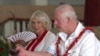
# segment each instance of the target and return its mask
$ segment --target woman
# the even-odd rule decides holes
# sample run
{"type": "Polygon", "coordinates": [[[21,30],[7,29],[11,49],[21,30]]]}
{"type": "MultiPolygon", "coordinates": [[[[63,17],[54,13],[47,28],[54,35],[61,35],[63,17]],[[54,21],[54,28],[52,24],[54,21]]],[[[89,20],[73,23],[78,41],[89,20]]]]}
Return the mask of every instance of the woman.
{"type": "Polygon", "coordinates": [[[55,34],[50,31],[51,27],[51,23],[50,19],[47,14],[43,11],[39,10],[38,10],[36,11],[32,14],[32,15],[30,19],[29,25],[29,29],[34,32],[36,33],[37,37],[38,38],[34,39],[27,44],[26,49],[26,50],[31,51],[44,51],[48,48],[47,47],[51,45],[51,43],[53,43],[56,39],[56,38],[55,34]]]}
{"type": "MultiPolygon", "coordinates": [[[[50,19],[47,14],[43,11],[39,10],[38,10],[34,12],[31,17],[29,23],[29,27],[30,31],[33,31],[37,36],[37,38],[30,41],[25,47],[25,50],[21,45],[17,44],[16,45],[16,50],[19,51],[18,54],[18,56],[33,56],[29,53],[35,54],[33,53],[38,52],[44,51],[42,52],[46,53],[46,49],[53,43],[55,42],[57,38],[56,38],[55,34],[50,31],[51,27],[51,23],[50,19]],[[19,49],[20,46],[21,49],[19,49]],[[24,51],[26,52],[23,52],[24,51]],[[23,53],[20,53],[21,52],[23,53]]],[[[33,55],[36,56],[38,55],[33,55]]]]}

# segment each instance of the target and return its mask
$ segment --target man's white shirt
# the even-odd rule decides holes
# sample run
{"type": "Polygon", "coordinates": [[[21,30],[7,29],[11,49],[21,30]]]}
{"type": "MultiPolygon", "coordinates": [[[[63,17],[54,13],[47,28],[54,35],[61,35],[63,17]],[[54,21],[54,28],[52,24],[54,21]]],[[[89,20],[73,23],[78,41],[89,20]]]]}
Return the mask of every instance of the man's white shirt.
{"type": "MultiPolygon", "coordinates": [[[[99,41],[94,34],[92,31],[88,30],[82,36],[81,39],[79,39],[78,43],[75,44],[75,46],[72,49],[68,51],[69,54],[68,54],[68,56],[99,56],[97,52],[99,52],[99,49],[100,49],[100,43],[99,41]],[[98,46],[99,45],[99,47],[98,46]],[[99,48],[99,49],[98,48],[99,48]]],[[[85,27],[79,22],[78,25],[75,31],[68,38],[67,37],[61,37],[62,40],[61,41],[59,48],[60,48],[60,51],[61,53],[60,54],[63,55],[67,49],[67,48],[72,42],[80,33],[84,27],[85,27]]],[[[47,51],[52,54],[53,56],[56,56],[56,46],[54,42],[50,47],[47,48],[47,51]]]]}

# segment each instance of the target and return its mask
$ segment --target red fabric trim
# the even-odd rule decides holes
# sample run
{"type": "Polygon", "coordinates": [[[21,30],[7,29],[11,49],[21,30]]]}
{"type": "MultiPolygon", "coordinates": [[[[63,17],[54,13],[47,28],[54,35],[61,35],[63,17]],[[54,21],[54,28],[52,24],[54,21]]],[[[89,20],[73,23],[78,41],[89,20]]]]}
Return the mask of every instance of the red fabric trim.
{"type": "Polygon", "coordinates": [[[75,39],[70,45],[67,50],[63,56],[68,56],[68,51],[72,49],[72,47],[76,46],[75,45],[79,40],[83,34],[86,30],[89,30],[94,31],[89,27],[87,27],[83,29],[80,33],[78,37],[76,38],[75,39]]]}
{"type": "Polygon", "coordinates": [[[32,51],[34,51],[38,44],[41,42],[48,31],[45,31],[36,41],[34,45],[31,50],[32,51]]]}
{"type": "Polygon", "coordinates": [[[34,50],[36,46],[41,42],[48,31],[46,31],[43,33],[42,34],[38,39],[33,39],[26,48],[26,50],[29,50],[32,45],[32,47],[31,52],[33,48],[34,50]],[[36,43],[36,41],[37,41],[37,42],[36,43]]]}
{"type": "Polygon", "coordinates": [[[26,50],[30,50],[29,49],[35,41],[37,39],[33,39],[26,48],[26,50]]]}
{"type": "Polygon", "coordinates": [[[60,44],[60,42],[61,38],[59,36],[58,39],[56,43],[56,50],[57,56],[60,56],[60,52],[58,44],[60,44]]]}
{"type": "MultiPolygon", "coordinates": [[[[79,36],[75,38],[75,40],[71,43],[67,49],[67,50],[63,56],[68,56],[68,52],[71,48],[72,50],[72,46],[73,48],[74,46],[79,40],[83,34],[86,30],[91,30],[92,31],[94,30],[90,27],[88,27],[84,28],[80,33],[79,36]]],[[[57,56],[60,56],[58,45],[59,43],[56,44],[56,46],[57,52],[56,50],[57,56]]],[[[60,40],[58,38],[58,41],[57,42],[60,40]]]]}

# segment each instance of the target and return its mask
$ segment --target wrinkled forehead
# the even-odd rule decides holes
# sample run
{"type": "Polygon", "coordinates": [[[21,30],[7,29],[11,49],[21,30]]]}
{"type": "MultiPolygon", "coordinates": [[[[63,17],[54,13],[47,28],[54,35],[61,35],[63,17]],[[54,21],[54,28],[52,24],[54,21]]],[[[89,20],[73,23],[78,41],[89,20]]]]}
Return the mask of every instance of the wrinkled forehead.
{"type": "Polygon", "coordinates": [[[64,11],[65,12],[61,11],[56,11],[55,14],[55,19],[64,18],[67,16],[68,12],[64,11]]]}
{"type": "Polygon", "coordinates": [[[56,11],[55,13],[55,17],[60,15],[61,13],[61,11],[56,11]]]}
{"type": "Polygon", "coordinates": [[[54,19],[55,20],[59,19],[61,15],[61,12],[55,12],[54,19]]]}

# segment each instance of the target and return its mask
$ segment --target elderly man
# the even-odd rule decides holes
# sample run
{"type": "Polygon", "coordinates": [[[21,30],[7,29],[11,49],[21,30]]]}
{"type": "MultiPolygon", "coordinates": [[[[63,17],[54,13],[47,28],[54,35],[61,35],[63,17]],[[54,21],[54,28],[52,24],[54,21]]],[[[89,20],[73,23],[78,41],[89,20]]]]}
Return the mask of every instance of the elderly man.
{"type": "Polygon", "coordinates": [[[56,41],[56,44],[51,46],[51,47],[48,48],[48,52],[49,52],[54,55],[59,56],[98,56],[97,53],[97,51],[100,51],[96,48],[98,48],[98,44],[100,44],[98,39],[96,37],[94,33],[91,28],[87,27],[84,27],[81,22],[80,23],[77,19],[77,17],[74,10],[72,6],[67,4],[63,4],[65,5],[62,5],[58,7],[57,8],[55,12],[55,20],[54,22],[55,24],[61,32],[61,33],[58,34],[60,38],[58,38],[58,44],[56,41]]]}
{"type": "MultiPolygon", "coordinates": [[[[57,36],[58,36],[58,40],[49,47],[48,46],[47,52],[34,52],[32,53],[31,51],[31,53],[27,51],[26,53],[30,54],[28,53],[33,54],[30,56],[39,56],[37,55],[42,56],[46,56],[44,55],[49,56],[51,55],[56,56],[99,56],[98,53],[99,49],[98,51],[98,45],[100,45],[100,43],[98,39],[96,37],[92,29],[88,27],[84,27],[81,22],[80,23],[77,19],[77,17],[74,10],[72,6],[68,4],[65,4],[58,6],[55,11],[55,19],[54,23],[58,28],[61,32],[59,32],[57,36]]],[[[18,48],[19,51],[23,51],[19,49],[21,49],[22,48],[18,48]]]]}

